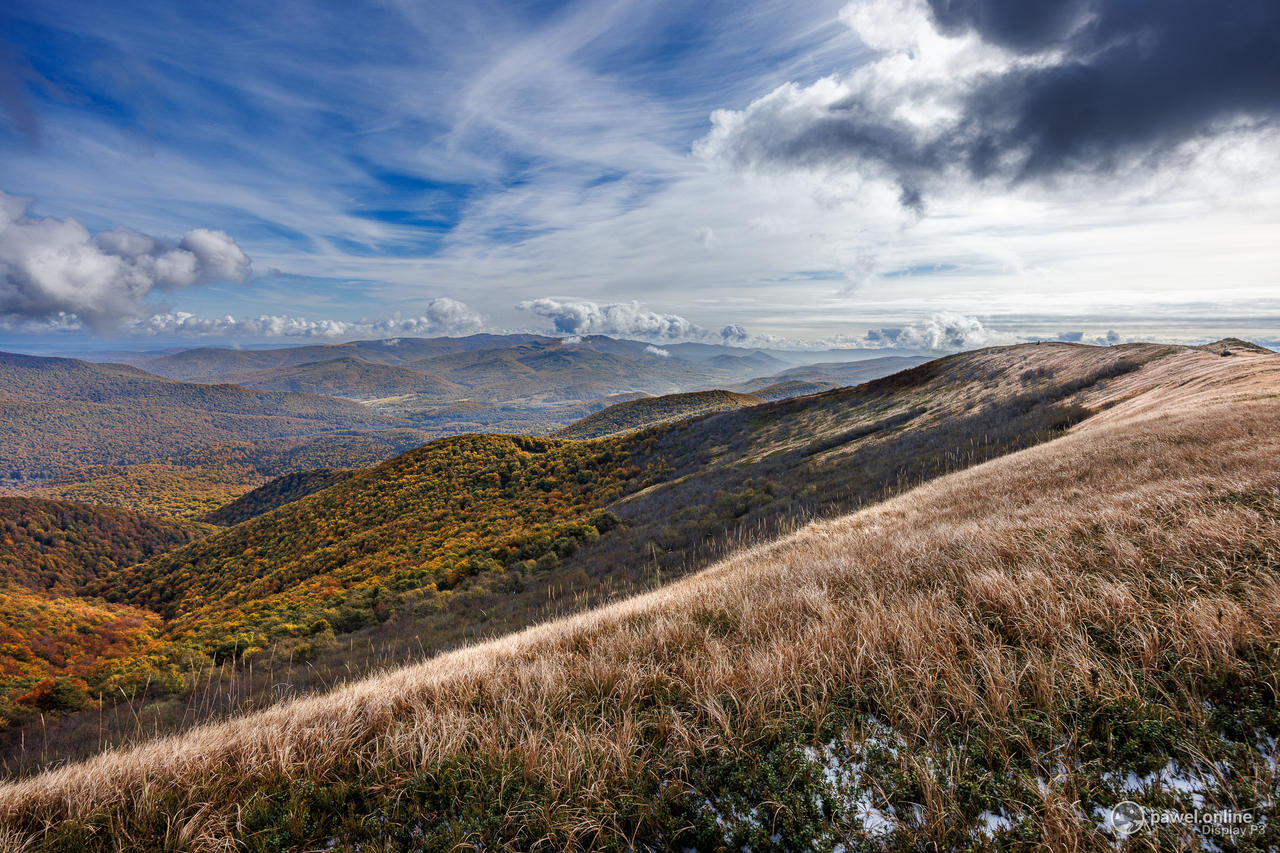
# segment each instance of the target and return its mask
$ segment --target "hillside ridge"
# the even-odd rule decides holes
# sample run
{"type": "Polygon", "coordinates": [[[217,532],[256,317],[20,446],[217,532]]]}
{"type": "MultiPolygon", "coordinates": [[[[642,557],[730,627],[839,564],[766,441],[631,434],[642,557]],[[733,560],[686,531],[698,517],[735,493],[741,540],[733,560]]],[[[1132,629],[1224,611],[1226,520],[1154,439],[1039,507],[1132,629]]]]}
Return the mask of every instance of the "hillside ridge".
{"type": "Polygon", "coordinates": [[[315,434],[355,428],[384,429],[407,424],[373,412],[357,403],[326,396],[250,389],[235,385],[209,385],[171,380],[128,366],[0,353],[0,427],[6,438],[0,445],[0,478],[12,481],[44,479],[90,465],[123,465],[149,462],[221,441],[315,434]]]}
{"type": "Polygon", "coordinates": [[[764,399],[754,395],[724,390],[711,390],[642,398],[615,404],[552,433],[556,438],[579,439],[604,438],[695,416],[733,410],[764,403],[764,399]]]}

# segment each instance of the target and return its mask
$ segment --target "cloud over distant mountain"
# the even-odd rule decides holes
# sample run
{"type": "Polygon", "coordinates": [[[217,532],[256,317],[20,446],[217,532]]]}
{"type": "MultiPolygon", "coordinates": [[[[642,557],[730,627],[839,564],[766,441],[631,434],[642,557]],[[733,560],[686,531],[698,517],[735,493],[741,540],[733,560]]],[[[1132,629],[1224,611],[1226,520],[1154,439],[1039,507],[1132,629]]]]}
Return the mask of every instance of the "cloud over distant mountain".
{"type": "Polygon", "coordinates": [[[201,317],[185,312],[161,313],[129,321],[126,326],[134,334],[203,337],[293,338],[350,339],[356,337],[382,338],[390,336],[432,336],[472,334],[484,328],[483,318],[466,304],[447,297],[441,297],[430,301],[420,316],[393,315],[387,318],[350,321],[334,320],[317,320],[288,315],[264,315],[252,318],[218,317],[201,317]]]}
{"type": "Polygon", "coordinates": [[[243,281],[250,271],[250,260],[226,232],[207,229],[192,229],[175,244],[130,229],[116,228],[93,235],[76,220],[33,216],[29,214],[30,199],[0,193],[0,321],[11,323],[27,321],[66,321],[69,316],[100,331],[114,327],[123,320],[145,314],[144,301],[152,292],[177,290],[216,280],[243,281]]]}
{"type": "Polygon", "coordinates": [[[573,335],[587,335],[596,334],[664,340],[681,340],[702,338],[707,330],[679,315],[658,313],[645,309],[636,301],[622,303],[600,304],[589,301],[575,301],[550,298],[539,298],[518,303],[517,308],[550,319],[556,332],[573,335]]]}
{"type": "Polygon", "coordinates": [[[841,17],[879,57],[843,76],[826,77],[809,85],[786,83],[742,109],[716,111],[713,131],[699,146],[700,154],[739,166],[759,168],[852,168],[896,182],[903,205],[920,209],[931,187],[948,177],[1015,182],[1152,165],[1189,143],[1244,131],[1274,130],[1280,118],[1280,5],[1272,0],[1241,0],[1226,5],[1208,0],[926,0],[880,0],[846,6],[841,17]]]}
{"type": "Polygon", "coordinates": [[[983,346],[992,342],[992,335],[977,318],[952,312],[938,312],[924,320],[904,328],[869,329],[865,343],[874,347],[886,347],[933,351],[944,351],[970,349],[983,346]]]}

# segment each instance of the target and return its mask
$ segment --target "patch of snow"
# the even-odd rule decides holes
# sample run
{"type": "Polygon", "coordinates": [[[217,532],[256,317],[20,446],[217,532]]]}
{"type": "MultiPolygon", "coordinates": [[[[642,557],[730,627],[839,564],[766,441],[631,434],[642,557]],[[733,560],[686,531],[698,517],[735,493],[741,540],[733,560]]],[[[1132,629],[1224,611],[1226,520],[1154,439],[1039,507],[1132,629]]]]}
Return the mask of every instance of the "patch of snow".
{"type": "Polygon", "coordinates": [[[890,834],[897,828],[898,820],[891,806],[878,807],[871,791],[864,788],[863,779],[866,769],[865,755],[869,749],[881,749],[895,758],[902,747],[901,738],[890,728],[873,718],[868,724],[871,731],[855,748],[853,755],[841,740],[835,739],[818,747],[804,747],[803,754],[807,760],[820,766],[831,796],[842,811],[853,816],[861,823],[863,833],[871,838],[890,834]]]}
{"type": "Polygon", "coordinates": [[[979,833],[988,838],[992,838],[998,833],[1010,830],[1013,826],[1012,822],[1008,817],[1001,813],[994,813],[989,811],[985,811],[978,816],[978,820],[982,822],[984,826],[978,828],[979,833]]]}
{"type": "MultiPolygon", "coordinates": [[[[1131,771],[1118,787],[1121,792],[1127,794],[1136,794],[1160,789],[1190,796],[1193,808],[1202,809],[1205,803],[1205,794],[1212,786],[1203,775],[1192,775],[1192,768],[1179,771],[1177,764],[1171,760],[1163,768],[1141,777],[1131,771]]],[[[1119,775],[1113,772],[1102,775],[1102,781],[1116,785],[1119,775]]]]}
{"type": "Polygon", "coordinates": [[[863,832],[868,836],[875,837],[890,834],[896,829],[897,821],[891,808],[887,811],[880,809],[873,804],[869,793],[863,793],[854,804],[854,814],[862,823],[863,832]]]}

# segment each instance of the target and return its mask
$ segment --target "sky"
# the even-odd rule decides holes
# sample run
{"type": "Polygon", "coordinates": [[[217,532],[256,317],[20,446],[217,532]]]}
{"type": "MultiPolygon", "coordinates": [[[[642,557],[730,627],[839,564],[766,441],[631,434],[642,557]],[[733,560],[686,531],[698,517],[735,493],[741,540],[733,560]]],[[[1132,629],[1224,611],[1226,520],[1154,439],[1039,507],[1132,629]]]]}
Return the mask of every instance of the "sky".
{"type": "Polygon", "coordinates": [[[513,331],[719,342],[744,346],[956,349],[1034,339],[1204,341],[1227,335],[1280,342],[1280,7],[1274,0],[974,0],[466,2],[85,2],[10,0],[0,8],[0,348],[257,344],[513,331]]]}

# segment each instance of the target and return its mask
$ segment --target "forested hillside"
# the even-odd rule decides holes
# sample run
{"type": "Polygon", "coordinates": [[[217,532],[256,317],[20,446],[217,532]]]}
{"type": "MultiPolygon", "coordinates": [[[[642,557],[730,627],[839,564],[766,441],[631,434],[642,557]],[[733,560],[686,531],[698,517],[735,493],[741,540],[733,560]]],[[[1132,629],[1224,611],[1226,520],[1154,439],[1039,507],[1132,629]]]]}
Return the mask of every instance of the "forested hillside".
{"type": "Polygon", "coordinates": [[[228,526],[242,522],[346,480],[354,474],[354,470],[322,468],[286,474],[273,480],[202,516],[200,520],[213,524],[228,526]]]}
{"type": "Polygon", "coordinates": [[[96,364],[74,360],[0,354],[0,478],[14,481],[44,478],[91,465],[126,465],[155,460],[204,447],[216,442],[311,434],[354,428],[383,429],[400,423],[374,413],[356,403],[316,395],[258,391],[235,386],[209,386],[168,380],[124,365],[96,364]]]}
{"type": "Polygon", "coordinates": [[[0,497],[0,565],[5,569],[1,581],[36,591],[72,592],[121,568],[194,541],[213,529],[207,525],[175,522],[109,507],[96,507],[75,503],[15,497],[0,497]]]}
{"type": "Polygon", "coordinates": [[[145,606],[167,618],[169,634],[219,658],[265,647],[271,640],[333,631],[349,631],[386,618],[397,608],[446,593],[464,580],[527,562],[531,569],[541,558],[566,556],[612,527],[613,518],[599,509],[621,493],[639,473],[618,449],[506,436],[467,436],[438,441],[345,480],[320,494],[291,503],[213,537],[103,579],[88,590],[111,601],[145,606]]]}
{"type": "Polygon", "coordinates": [[[41,712],[76,710],[96,698],[126,690],[134,692],[154,678],[157,688],[181,689],[182,681],[163,652],[161,619],[154,612],[86,597],[87,588],[129,565],[186,544],[215,529],[207,525],[178,523],[112,508],[24,498],[0,497],[0,621],[0,727],[25,720],[41,712]]]}
{"type": "Polygon", "coordinates": [[[123,466],[93,466],[73,469],[50,479],[34,483],[18,483],[0,488],[0,493],[118,507],[144,513],[178,519],[192,519],[221,507],[251,489],[262,478],[245,465],[220,465],[213,467],[178,464],[165,461],[123,466]]]}

